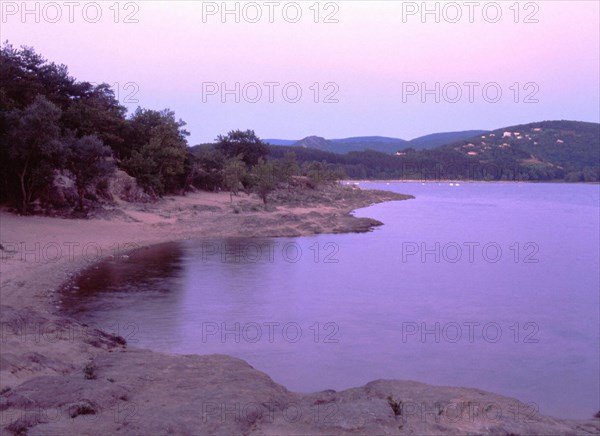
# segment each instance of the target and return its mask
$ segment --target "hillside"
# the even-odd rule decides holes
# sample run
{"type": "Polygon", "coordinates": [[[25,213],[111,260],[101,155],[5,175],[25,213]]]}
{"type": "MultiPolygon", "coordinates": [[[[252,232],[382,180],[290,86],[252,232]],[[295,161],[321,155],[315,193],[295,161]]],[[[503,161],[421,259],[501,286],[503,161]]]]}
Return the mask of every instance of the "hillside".
{"type": "Polygon", "coordinates": [[[406,141],[395,138],[373,137],[359,137],[339,139],[334,139],[328,140],[324,138],[316,136],[309,136],[291,145],[295,147],[309,148],[341,154],[357,151],[374,150],[389,154],[393,154],[400,148],[404,147],[406,141]]]}
{"type": "Polygon", "coordinates": [[[507,127],[450,144],[445,147],[467,156],[475,158],[481,162],[494,161],[515,160],[519,165],[544,170],[562,170],[566,173],[566,177],[575,181],[596,180],[600,169],[600,124],[594,123],[561,120],[563,121],[546,121],[507,127]]]}
{"type": "MultiPolygon", "coordinates": [[[[344,154],[296,146],[271,146],[271,158],[282,158],[286,151],[294,151],[299,162],[316,160],[327,163],[330,168],[344,171],[349,179],[389,179],[398,180],[407,179],[430,180],[452,179],[461,180],[494,180],[592,182],[600,180],[600,124],[572,121],[544,121],[498,129],[431,149],[417,150],[409,147],[410,142],[406,142],[404,149],[394,156],[374,150],[352,152],[344,154]]],[[[310,143],[323,143],[324,139],[311,139],[310,143]]]]}
{"type": "Polygon", "coordinates": [[[410,147],[416,150],[433,148],[453,142],[463,140],[474,136],[486,134],[489,131],[483,130],[471,130],[469,131],[448,132],[431,134],[416,138],[407,142],[406,146],[410,147]]]}
{"type": "Polygon", "coordinates": [[[408,141],[403,139],[378,136],[353,137],[338,139],[327,139],[317,136],[310,136],[298,141],[281,139],[266,139],[263,141],[271,145],[282,146],[288,146],[308,148],[324,151],[342,154],[371,150],[389,154],[394,154],[398,151],[403,149],[410,148],[417,150],[434,148],[438,146],[465,139],[488,132],[484,130],[469,130],[471,131],[447,132],[437,133],[423,136],[408,141]]]}

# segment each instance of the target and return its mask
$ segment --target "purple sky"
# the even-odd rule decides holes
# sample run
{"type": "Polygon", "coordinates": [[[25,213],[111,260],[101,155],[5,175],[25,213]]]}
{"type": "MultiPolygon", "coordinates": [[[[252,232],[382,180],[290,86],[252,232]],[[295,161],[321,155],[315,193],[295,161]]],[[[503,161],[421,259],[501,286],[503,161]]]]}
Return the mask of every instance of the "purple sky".
{"type": "Polygon", "coordinates": [[[137,106],[154,109],[169,108],[188,123],[189,143],[210,142],[218,135],[233,129],[254,129],[260,137],[298,139],[313,134],[330,138],[371,135],[393,136],[406,139],[441,131],[494,128],[555,118],[599,122],[600,1],[477,2],[425,2],[430,13],[423,15],[423,2],[381,1],[310,2],[226,2],[232,13],[222,16],[222,2],[180,1],[93,2],[75,1],[71,7],[64,2],[2,1],[1,38],[15,45],[30,45],[50,60],[66,64],[76,79],[112,83],[119,98],[131,111],[137,106]]]}

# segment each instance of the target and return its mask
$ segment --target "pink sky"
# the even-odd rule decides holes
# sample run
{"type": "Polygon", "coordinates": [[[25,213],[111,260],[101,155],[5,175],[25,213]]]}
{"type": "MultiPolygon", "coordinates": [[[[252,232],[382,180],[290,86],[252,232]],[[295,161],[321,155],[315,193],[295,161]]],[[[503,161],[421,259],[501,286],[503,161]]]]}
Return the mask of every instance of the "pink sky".
{"type": "Polygon", "coordinates": [[[170,108],[187,123],[192,134],[190,144],[212,141],[217,135],[236,128],[255,130],[260,137],[297,139],[314,134],[330,138],[366,135],[394,136],[408,139],[433,132],[472,129],[489,129],[547,119],[599,120],[599,92],[600,14],[598,1],[554,1],[520,2],[478,2],[470,23],[467,2],[454,2],[454,10],[445,3],[427,2],[427,8],[440,10],[440,24],[434,15],[402,15],[421,7],[422,2],[366,1],[319,2],[318,24],[315,20],[314,2],[279,2],[270,24],[266,2],[228,2],[228,8],[240,7],[240,24],[230,14],[224,24],[219,13],[203,17],[202,13],[223,2],[167,2],[151,1],[119,2],[119,16],[115,18],[114,2],[97,2],[103,15],[95,24],[83,19],[94,20],[94,2],[74,2],[73,23],[69,23],[69,11],[63,2],[25,2],[29,10],[39,10],[39,24],[34,13],[22,16],[22,2],[2,2],[1,38],[15,45],[30,45],[50,60],[67,64],[72,74],[80,80],[114,83],[122,101],[133,91],[138,102],[125,104],[131,110],[138,105],[154,109],[170,108]],[[209,82],[245,85],[253,81],[259,84],[264,96],[256,103],[245,102],[243,94],[237,104],[230,95],[224,104],[219,95],[203,96],[203,85],[209,82]],[[426,103],[421,103],[421,94],[402,96],[408,81],[433,88],[438,81],[441,89],[450,82],[458,83],[464,96],[456,103],[449,103],[441,93],[439,104],[431,94],[426,103]],[[281,93],[284,83],[296,82],[303,93],[298,103],[286,102],[281,93]],[[487,102],[480,90],[489,81],[502,91],[502,98],[496,103],[487,102]],[[280,82],[271,104],[265,82],[280,82]],[[480,83],[470,103],[466,82],[480,83]],[[298,23],[288,23],[296,6],[303,13],[298,23]],[[259,8],[263,15],[257,23],[246,22],[243,14],[251,21],[259,8]],[[322,101],[331,91],[339,102],[326,104],[322,101]],[[313,83],[320,84],[319,103],[314,101],[313,83]],[[496,23],[490,23],[497,6],[503,14],[496,23]],[[322,22],[330,12],[337,23],[322,22]],[[522,101],[531,93],[536,102],[527,104],[522,101]],[[451,24],[457,10],[463,13],[461,19],[451,24]],[[516,103],[514,83],[521,87],[516,103]],[[138,23],[124,23],[127,14],[138,23]],[[538,23],[526,23],[527,16],[538,23]]]}

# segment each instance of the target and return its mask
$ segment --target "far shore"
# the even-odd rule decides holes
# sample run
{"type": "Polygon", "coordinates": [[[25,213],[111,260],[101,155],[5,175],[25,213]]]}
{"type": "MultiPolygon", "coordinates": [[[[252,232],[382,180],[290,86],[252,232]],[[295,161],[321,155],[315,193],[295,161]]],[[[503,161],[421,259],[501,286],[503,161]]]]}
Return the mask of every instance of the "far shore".
{"type": "Polygon", "coordinates": [[[370,219],[351,216],[352,211],[372,204],[414,198],[386,191],[363,190],[350,187],[333,187],[314,193],[276,195],[267,207],[255,196],[200,192],[164,198],[155,203],[126,203],[121,201],[100,211],[91,219],[70,219],[40,216],[22,216],[0,209],[0,317],[2,354],[0,358],[0,432],[8,434],[160,434],[438,434],[442,433],[463,434],[597,434],[600,430],[600,420],[572,421],[532,414],[527,405],[516,400],[476,389],[431,386],[411,381],[381,380],[353,389],[303,394],[291,392],[241,360],[228,356],[174,356],[131,347],[121,338],[59,315],[60,289],[84,270],[105,259],[126,257],[129,250],[157,244],[196,238],[233,237],[282,237],[369,231],[383,223],[370,219]],[[452,418],[450,413],[466,404],[492,404],[504,411],[515,407],[526,415],[515,421],[508,413],[492,422],[481,409],[465,419],[452,418]],[[260,408],[270,403],[268,410],[228,418],[227,411],[247,410],[249,404],[260,408]],[[414,407],[426,404],[443,406],[438,415],[415,413],[414,407]],[[299,412],[299,419],[289,419],[291,405],[299,412]],[[402,412],[409,404],[413,413],[402,412]]]}
{"type": "Polygon", "coordinates": [[[384,179],[380,180],[368,180],[343,180],[342,183],[350,185],[364,183],[418,183],[427,184],[440,183],[471,184],[548,184],[575,184],[598,185],[600,182],[570,182],[558,180],[554,181],[545,180],[543,181],[534,181],[528,180],[520,181],[498,180],[491,180],[489,181],[483,180],[438,179],[434,180],[404,179],[388,180],[384,179]]]}

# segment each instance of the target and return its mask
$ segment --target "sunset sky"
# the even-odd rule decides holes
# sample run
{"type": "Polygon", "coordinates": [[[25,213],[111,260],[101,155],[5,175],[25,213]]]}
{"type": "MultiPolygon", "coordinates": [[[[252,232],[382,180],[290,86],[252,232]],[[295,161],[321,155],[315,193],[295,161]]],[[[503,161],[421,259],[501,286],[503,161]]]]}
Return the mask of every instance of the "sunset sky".
{"type": "Polygon", "coordinates": [[[233,129],[253,129],[262,138],[300,139],[313,134],[330,138],[373,135],[390,136],[409,139],[434,132],[494,128],[542,120],[563,119],[599,122],[600,1],[587,1],[482,2],[470,9],[469,2],[426,2],[432,13],[422,16],[422,2],[380,1],[295,2],[227,2],[227,8],[239,10],[239,24],[234,13],[222,17],[222,2],[181,1],[91,2],[76,2],[71,11],[63,2],[3,2],[0,36],[12,44],[32,46],[49,60],[66,64],[76,79],[112,84],[120,99],[131,112],[137,106],[153,109],[170,108],[188,124],[190,145],[214,140],[216,136],[233,129]],[[434,93],[423,94],[423,84],[434,93]],[[235,82],[240,83],[236,103],[235,82]],[[221,95],[225,87],[234,93],[221,95]],[[498,89],[503,95],[494,103],[498,89]],[[435,83],[439,81],[439,93],[435,94],[435,83]],[[23,3],[30,11],[23,16],[23,3]]]}

